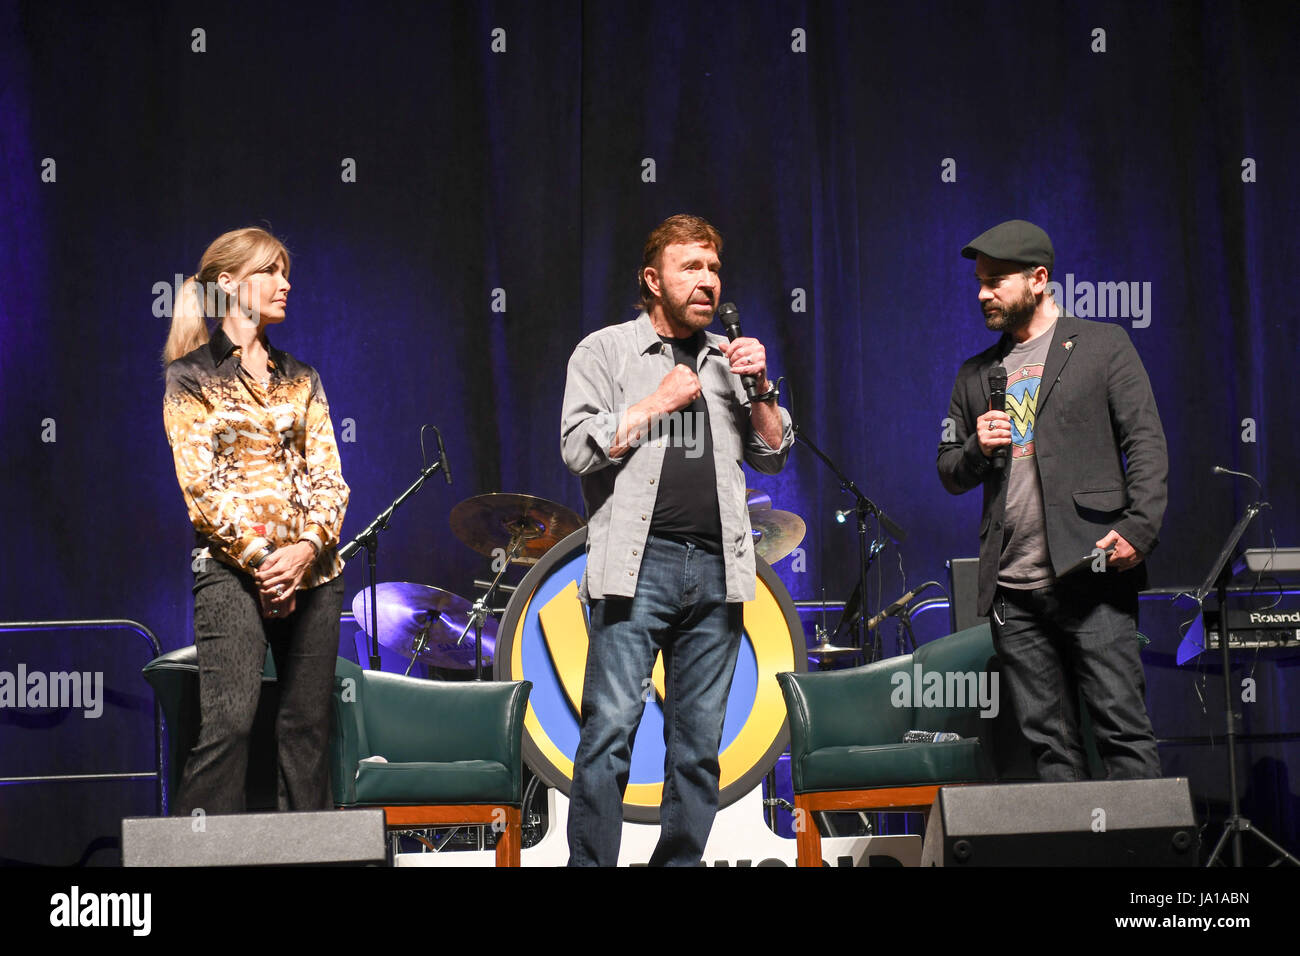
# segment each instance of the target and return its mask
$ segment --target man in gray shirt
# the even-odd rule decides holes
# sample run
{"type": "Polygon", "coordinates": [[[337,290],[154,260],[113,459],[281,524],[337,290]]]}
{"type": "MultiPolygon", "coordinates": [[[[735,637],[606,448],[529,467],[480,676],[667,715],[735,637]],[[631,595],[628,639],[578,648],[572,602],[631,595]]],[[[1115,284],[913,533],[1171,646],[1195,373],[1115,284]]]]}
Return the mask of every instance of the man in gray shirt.
{"type": "Polygon", "coordinates": [[[767,379],[765,347],[755,338],[728,339],[705,332],[719,306],[721,236],[699,217],[677,215],[655,228],[644,245],[640,284],[643,311],[635,320],[599,330],[580,342],[569,361],[561,424],[561,451],[567,467],[580,477],[589,520],[586,570],[580,591],[590,607],[590,637],[568,822],[570,865],[616,865],[633,739],[641,718],[656,657],[662,651],[665,670],[664,730],[666,750],[659,841],[651,865],[698,865],[717,809],[720,770],[718,760],[726,703],[741,638],[742,603],[756,596],[756,568],[741,460],[769,475],[782,469],[793,437],[789,414],[776,404],[775,389],[767,379]],[[759,398],[750,403],[739,376],[755,376],[759,398]]]}

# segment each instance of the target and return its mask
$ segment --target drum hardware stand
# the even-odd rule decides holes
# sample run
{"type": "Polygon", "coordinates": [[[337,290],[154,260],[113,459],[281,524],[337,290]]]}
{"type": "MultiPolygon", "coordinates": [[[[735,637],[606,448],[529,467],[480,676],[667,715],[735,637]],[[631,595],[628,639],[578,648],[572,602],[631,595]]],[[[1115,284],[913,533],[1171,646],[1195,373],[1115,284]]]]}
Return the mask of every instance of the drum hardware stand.
{"type": "MultiPolygon", "coordinates": [[[[872,632],[873,626],[865,611],[865,571],[845,603],[840,620],[831,636],[831,640],[838,638],[842,631],[852,628],[855,634],[854,644],[864,654],[867,646],[867,635],[872,632]]],[[[888,542],[880,538],[873,540],[867,551],[866,564],[867,570],[873,564],[876,557],[884,548],[888,542]]],[[[881,653],[880,639],[878,632],[871,642],[872,652],[870,658],[863,658],[868,662],[880,659],[881,653]]],[[[859,515],[859,537],[861,542],[865,526],[865,518],[859,515]]]]}
{"type": "Polygon", "coordinates": [[[1192,596],[1200,606],[1212,589],[1216,592],[1219,611],[1218,631],[1225,709],[1229,794],[1229,814],[1222,833],[1206,863],[1206,868],[1215,865],[1230,839],[1233,867],[1243,866],[1241,833],[1250,833],[1278,855],[1273,865],[1284,861],[1300,867],[1300,861],[1241,815],[1237,779],[1236,736],[1236,719],[1231,674],[1227,596],[1228,584],[1233,575],[1231,558],[1247,527],[1262,509],[1270,506],[1267,502],[1257,501],[1249,505],[1230,533],[1204,582],[1192,596]]]}
{"type": "Polygon", "coordinates": [[[510,546],[498,572],[483,594],[475,601],[465,627],[457,641],[457,646],[462,644],[470,629],[474,629],[476,641],[475,668],[475,681],[483,681],[482,642],[482,631],[483,623],[490,611],[489,604],[502,578],[512,562],[519,554],[525,541],[540,534],[525,526],[521,519],[512,524],[510,546]]]}
{"type": "Polygon", "coordinates": [[[431,621],[426,621],[425,626],[420,630],[419,635],[413,647],[413,653],[404,673],[404,677],[409,675],[414,662],[427,646],[431,621]]]}
{"type": "MultiPolygon", "coordinates": [[[[400,843],[401,838],[406,837],[414,840],[419,843],[426,849],[420,852],[430,852],[435,853],[442,852],[445,848],[465,826],[459,825],[451,827],[439,840],[437,836],[438,828],[428,828],[401,830],[392,831],[390,835],[391,852],[395,855],[401,852],[400,843]]],[[[484,849],[481,845],[477,849],[484,849]]]]}
{"type": "MultiPolygon", "coordinates": [[[[762,801],[767,813],[767,823],[769,828],[776,834],[777,826],[776,812],[778,808],[785,810],[794,816],[797,810],[792,803],[780,797],[767,797],[762,801]]],[[[836,835],[836,829],[825,812],[817,811],[812,825],[819,827],[822,833],[831,836],[836,835]]],[[[875,833],[872,821],[865,813],[858,812],[858,816],[868,835],[875,833]]],[[[774,794],[776,784],[775,771],[774,769],[767,774],[768,792],[774,794]]]]}
{"type": "Polygon", "coordinates": [[[763,799],[763,805],[767,812],[767,820],[768,826],[773,832],[777,832],[777,825],[776,812],[778,808],[785,810],[793,815],[795,811],[794,805],[783,798],[775,796],[776,788],[776,776],[774,768],[767,773],[768,793],[773,795],[763,799]]]}
{"type": "Polygon", "coordinates": [[[346,560],[363,547],[368,551],[368,580],[370,620],[370,670],[381,670],[379,647],[376,560],[379,533],[387,529],[393,513],[408,497],[421,488],[427,479],[440,469],[445,470],[445,461],[440,457],[435,462],[422,469],[417,479],[382,512],[374,518],[366,528],[350,542],[339,550],[339,557],[346,560]]]}
{"type": "MultiPolygon", "coordinates": [[[[917,643],[913,626],[910,608],[905,606],[897,615],[901,628],[901,633],[898,638],[900,654],[905,654],[916,651],[917,643]]],[[[879,637],[879,629],[876,633],[879,637]]]]}
{"type": "MultiPolygon", "coordinates": [[[[540,836],[536,832],[542,821],[542,814],[533,807],[533,802],[541,784],[540,777],[532,776],[524,791],[521,816],[521,829],[534,838],[531,843],[526,843],[525,846],[535,845],[540,836]]],[[[525,839],[521,833],[521,842],[525,839]]]]}
{"type": "MultiPolygon", "coordinates": [[[[513,595],[518,589],[518,585],[498,584],[498,590],[504,594],[509,595],[513,595]]],[[[474,587],[486,589],[492,587],[492,582],[476,578],[473,582],[474,587]]]]}
{"type": "MultiPolygon", "coordinates": [[[[932,606],[940,605],[947,606],[950,601],[945,597],[936,597],[905,607],[899,615],[900,621],[905,629],[907,642],[910,646],[911,652],[915,652],[918,647],[912,622],[915,614],[932,606]]],[[[907,653],[907,651],[900,645],[900,652],[907,653]]]]}
{"type": "MultiPolygon", "coordinates": [[[[860,603],[860,607],[855,620],[850,620],[847,606],[836,632],[846,625],[855,627],[857,648],[865,655],[867,646],[868,633],[865,627],[868,570],[875,555],[884,545],[884,541],[877,541],[873,546],[868,546],[867,516],[874,513],[883,528],[896,542],[902,542],[906,537],[901,528],[871,502],[829,457],[821,451],[802,428],[796,424],[793,428],[796,443],[806,445],[839,479],[842,490],[847,491],[856,498],[857,527],[859,542],[859,571],[857,587],[860,603]]],[[[878,658],[878,640],[870,661],[878,658]]],[[[850,596],[849,605],[854,600],[850,596]]]]}
{"type": "Polygon", "coordinates": [[[826,612],[825,589],[823,588],[822,595],[821,624],[815,624],[814,636],[818,642],[806,652],[818,656],[818,670],[825,670],[830,658],[838,654],[851,653],[856,653],[856,648],[850,647],[841,647],[832,643],[829,638],[829,632],[826,626],[826,612]]]}

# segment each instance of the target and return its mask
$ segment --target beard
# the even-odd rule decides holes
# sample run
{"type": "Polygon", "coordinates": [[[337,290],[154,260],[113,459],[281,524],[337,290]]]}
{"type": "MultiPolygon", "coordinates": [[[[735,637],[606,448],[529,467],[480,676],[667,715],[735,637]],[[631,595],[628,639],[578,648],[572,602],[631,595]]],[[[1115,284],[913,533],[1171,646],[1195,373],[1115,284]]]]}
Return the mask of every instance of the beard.
{"type": "Polygon", "coordinates": [[[679,301],[665,295],[661,300],[664,314],[675,324],[696,331],[706,328],[711,324],[717,306],[716,302],[709,302],[710,311],[705,316],[689,310],[690,302],[689,297],[679,301]]]}
{"type": "Polygon", "coordinates": [[[1013,333],[1028,326],[1038,305],[1038,300],[1026,284],[1022,297],[1008,305],[1005,309],[990,305],[982,309],[987,330],[1013,333]]]}

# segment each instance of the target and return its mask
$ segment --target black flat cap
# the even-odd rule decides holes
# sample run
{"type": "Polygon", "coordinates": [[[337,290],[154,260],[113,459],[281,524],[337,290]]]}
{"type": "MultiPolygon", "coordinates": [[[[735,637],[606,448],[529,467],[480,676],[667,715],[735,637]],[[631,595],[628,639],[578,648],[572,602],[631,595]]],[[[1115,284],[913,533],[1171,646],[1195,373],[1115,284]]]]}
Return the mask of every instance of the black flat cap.
{"type": "Polygon", "coordinates": [[[961,254],[966,258],[975,259],[978,253],[983,253],[991,258],[1033,265],[1043,265],[1052,273],[1054,262],[1054,252],[1052,244],[1046,232],[1036,225],[1024,220],[1017,219],[1000,223],[973,239],[962,250],[961,254]]]}

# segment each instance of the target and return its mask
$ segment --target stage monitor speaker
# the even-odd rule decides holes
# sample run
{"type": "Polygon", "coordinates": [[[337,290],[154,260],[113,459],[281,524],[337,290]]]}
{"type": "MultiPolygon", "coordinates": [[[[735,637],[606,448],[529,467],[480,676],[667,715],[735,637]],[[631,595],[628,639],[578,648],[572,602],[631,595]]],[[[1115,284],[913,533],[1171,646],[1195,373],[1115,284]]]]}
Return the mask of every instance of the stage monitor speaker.
{"type": "Polygon", "coordinates": [[[948,560],[951,626],[953,633],[988,622],[988,618],[977,613],[978,598],[979,558],[954,558],[948,560]]]}
{"type": "Polygon", "coordinates": [[[1156,779],[962,786],[942,787],[931,810],[922,853],[922,866],[1196,866],[1200,841],[1186,777],[1156,779]]]}
{"type": "Polygon", "coordinates": [[[386,862],[384,810],[380,809],[298,812],[227,814],[186,817],[123,818],[122,823],[122,853],[124,867],[196,867],[326,865],[382,865],[386,862]]]}

